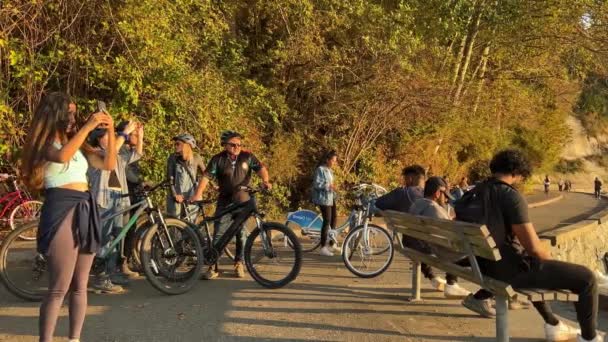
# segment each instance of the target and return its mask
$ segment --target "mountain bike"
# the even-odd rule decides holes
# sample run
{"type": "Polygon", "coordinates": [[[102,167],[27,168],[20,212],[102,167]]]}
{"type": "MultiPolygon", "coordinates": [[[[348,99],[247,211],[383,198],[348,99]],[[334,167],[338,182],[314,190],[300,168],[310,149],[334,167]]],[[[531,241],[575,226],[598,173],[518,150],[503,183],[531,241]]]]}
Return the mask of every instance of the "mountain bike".
{"type": "MultiPolygon", "coordinates": [[[[161,253],[151,258],[143,252],[146,246],[145,241],[141,243],[142,252],[145,257],[139,256],[143,268],[147,279],[153,287],[165,294],[174,295],[188,292],[197,281],[203,265],[198,256],[202,254],[202,249],[196,232],[185,222],[172,218],[165,218],[160,210],[152,202],[150,195],[160,188],[168,186],[166,181],[149,188],[145,188],[138,192],[136,196],[141,196],[142,200],[113,214],[109,214],[102,216],[102,225],[112,224],[113,218],[135,209],[134,213],[115,238],[106,244],[96,256],[91,273],[97,273],[103,266],[110,253],[125,239],[126,234],[140,223],[140,229],[145,231],[145,237],[149,240],[154,239],[160,241],[161,253]],[[143,224],[140,218],[145,213],[147,219],[143,224]],[[156,271],[149,271],[152,267],[156,271]]],[[[40,301],[46,292],[48,284],[48,275],[45,257],[37,252],[35,241],[22,241],[17,237],[26,233],[36,237],[38,222],[34,221],[25,224],[12,232],[0,246],[0,279],[8,291],[21,298],[31,301],[40,301]]],[[[133,248],[140,243],[134,240],[134,245],[126,248],[133,248]]]]}
{"type": "MultiPolygon", "coordinates": [[[[181,208],[179,219],[180,219],[196,226],[200,226],[204,225],[206,231],[209,236],[213,236],[214,225],[209,225],[210,222],[204,222],[205,216],[205,206],[209,205],[210,206],[217,202],[213,200],[203,200],[195,202],[195,206],[185,201],[180,204],[181,208]]],[[[235,249],[236,243],[236,237],[231,241],[234,243],[229,243],[224,250],[223,255],[234,262],[236,253],[235,249]]],[[[242,229],[247,229],[245,224],[242,229]]]]}
{"type": "Polygon", "coordinates": [[[249,273],[256,282],[265,288],[280,288],[292,282],[299,274],[302,263],[302,249],[294,232],[284,225],[276,222],[268,222],[264,220],[265,215],[258,210],[255,194],[265,190],[248,187],[241,187],[241,190],[249,192],[251,199],[242,203],[234,203],[228,206],[215,216],[207,217],[204,213],[204,206],[210,204],[212,201],[197,201],[191,203],[201,208],[202,220],[198,227],[197,231],[203,250],[204,264],[210,266],[215,264],[230,242],[239,232],[245,222],[252,217],[255,221],[255,227],[248,235],[243,252],[245,264],[249,273]],[[222,218],[225,215],[232,215],[233,221],[230,226],[214,244],[213,237],[209,229],[209,224],[222,218]]]}
{"type": "MultiPolygon", "coordinates": [[[[367,201],[381,196],[387,193],[386,189],[376,184],[362,183],[351,189],[350,193],[354,199],[354,203],[346,220],[343,224],[333,229],[329,229],[328,236],[329,243],[339,246],[338,237],[343,234],[362,224],[366,216],[366,209],[364,205],[367,201]]],[[[293,230],[298,237],[301,245],[304,252],[312,252],[320,246],[323,221],[321,214],[311,210],[304,209],[288,213],[285,225],[293,230]]]]}
{"type": "MultiPolygon", "coordinates": [[[[12,185],[12,190],[0,198],[0,206],[2,206],[2,210],[0,212],[0,222],[9,226],[11,230],[24,223],[35,219],[39,217],[42,205],[42,201],[33,200],[30,194],[19,186],[18,180],[16,176],[7,174],[0,174],[0,181],[10,181],[12,185]]],[[[19,237],[24,240],[35,240],[37,236],[31,236],[24,233],[19,237]]]]}

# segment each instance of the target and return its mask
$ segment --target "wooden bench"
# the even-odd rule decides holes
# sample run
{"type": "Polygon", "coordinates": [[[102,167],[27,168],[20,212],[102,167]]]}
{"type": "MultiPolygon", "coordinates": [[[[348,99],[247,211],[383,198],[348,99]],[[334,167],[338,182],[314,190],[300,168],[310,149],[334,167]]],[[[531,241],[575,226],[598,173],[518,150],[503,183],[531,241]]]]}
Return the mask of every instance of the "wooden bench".
{"type": "Polygon", "coordinates": [[[568,291],[554,291],[539,289],[514,289],[508,284],[481,274],[476,257],[497,261],[501,259],[500,253],[486,226],[464,222],[444,220],[412,215],[395,211],[389,210],[382,213],[389,228],[408,236],[446,248],[452,251],[466,255],[471,265],[471,268],[459,266],[449,261],[443,260],[434,255],[425,254],[410,248],[404,248],[404,252],[412,261],[414,265],[412,276],[412,300],[420,300],[421,276],[421,262],[437,268],[474,283],[494,294],[496,302],[496,340],[501,341],[509,341],[508,316],[508,300],[551,301],[578,301],[578,296],[568,291]]]}

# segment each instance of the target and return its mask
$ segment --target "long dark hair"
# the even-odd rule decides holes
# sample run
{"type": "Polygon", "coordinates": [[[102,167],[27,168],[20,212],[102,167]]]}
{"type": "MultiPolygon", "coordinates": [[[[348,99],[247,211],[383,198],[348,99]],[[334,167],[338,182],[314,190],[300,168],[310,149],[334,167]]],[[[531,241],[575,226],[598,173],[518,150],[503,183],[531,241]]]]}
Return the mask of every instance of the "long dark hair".
{"type": "Polygon", "coordinates": [[[325,153],[324,153],[317,166],[320,166],[327,165],[327,164],[332,158],[337,157],[337,153],[335,150],[331,150],[325,153]]]}
{"type": "Polygon", "coordinates": [[[69,107],[71,100],[67,94],[60,92],[53,92],[44,96],[37,108],[32,118],[24,148],[20,166],[21,176],[26,185],[32,189],[41,189],[43,186],[44,168],[46,163],[45,156],[46,148],[54,139],[57,134],[63,143],[68,139],[68,129],[73,120],[69,111],[69,107]]]}

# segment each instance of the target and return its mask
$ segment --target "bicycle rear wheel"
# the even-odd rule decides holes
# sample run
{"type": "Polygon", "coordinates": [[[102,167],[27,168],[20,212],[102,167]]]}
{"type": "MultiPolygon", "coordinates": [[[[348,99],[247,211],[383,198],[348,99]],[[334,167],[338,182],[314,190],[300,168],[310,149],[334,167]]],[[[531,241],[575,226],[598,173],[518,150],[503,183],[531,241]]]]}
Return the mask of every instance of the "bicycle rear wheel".
{"type": "Polygon", "coordinates": [[[364,225],[358,226],[349,233],[344,242],[342,252],[343,261],[348,270],[359,277],[366,278],[373,278],[385,272],[392,262],[394,254],[394,250],[391,236],[383,228],[369,223],[366,230],[364,225]]]}
{"type": "Polygon", "coordinates": [[[45,294],[48,288],[48,274],[44,257],[37,252],[36,241],[26,240],[20,239],[21,235],[30,236],[35,236],[38,226],[38,221],[33,221],[19,226],[9,234],[0,247],[0,279],[7,290],[16,296],[25,300],[32,301],[40,301],[45,294]]]}
{"type": "Polygon", "coordinates": [[[245,263],[248,270],[254,280],[261,285],[268,288],[280,288],[292,282],[298,275],[300,271],[302,262],[302,249],[296,235],[287,227],[278,223],[264,223],[262,228],[265,233],[264,235],[258,227],[252,231],[247,240],[244,253],[245,263]],[[261,241],[264,237],[265,241],[261,241]]]}
{"type": "Polygon", "coordinates": [[[165,218],[165,228],[157,224],[150,227],[144,237],[141,253],[141,258],[144,274],[153,287],[162,292],[169,295],[183,294],[191,289],[198,280],[203,266],[202,248],[196,232],[185,222],[176,219],[165,218]],[[173,241],[173,247],[169,242],[173,241]]]}
{"type": "MultiPolygon", "coordinates": [[[[40,201],[34,200],[30,200],[19,204],[12,210],[9,219],[9,223],[12,230],[14,230],[18,227],[28,222],[39,219],[41,210],[43,203],[40,201]]],[[[36,231],[29,231],[20,236],[21,239],[26,240],[36,240],[36,231]],[[33,235],[30,233],[34,233],[33,235]]]]}

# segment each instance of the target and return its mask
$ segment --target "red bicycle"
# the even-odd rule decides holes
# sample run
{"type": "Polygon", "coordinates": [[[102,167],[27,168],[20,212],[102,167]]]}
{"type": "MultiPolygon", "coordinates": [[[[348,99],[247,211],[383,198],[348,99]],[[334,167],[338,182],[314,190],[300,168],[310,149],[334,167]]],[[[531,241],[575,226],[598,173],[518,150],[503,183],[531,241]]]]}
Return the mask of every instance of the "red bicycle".
{"type": "MultiPolygon", "coordinates": [[[[37,200],[33,200],[30,194],[19,186],[17,177],[4,173],[0,173],[0,182],[11,182],[12,190],[5,194],[0,199],[0,225],[5,227],[8,226],[13,230],[23,224],[39,218],[41,208],[43,203],[37,200]]],[[[33,240],[37,238],[32,234],[25,235],[19,237],[25,240],[33,240]]]]}

